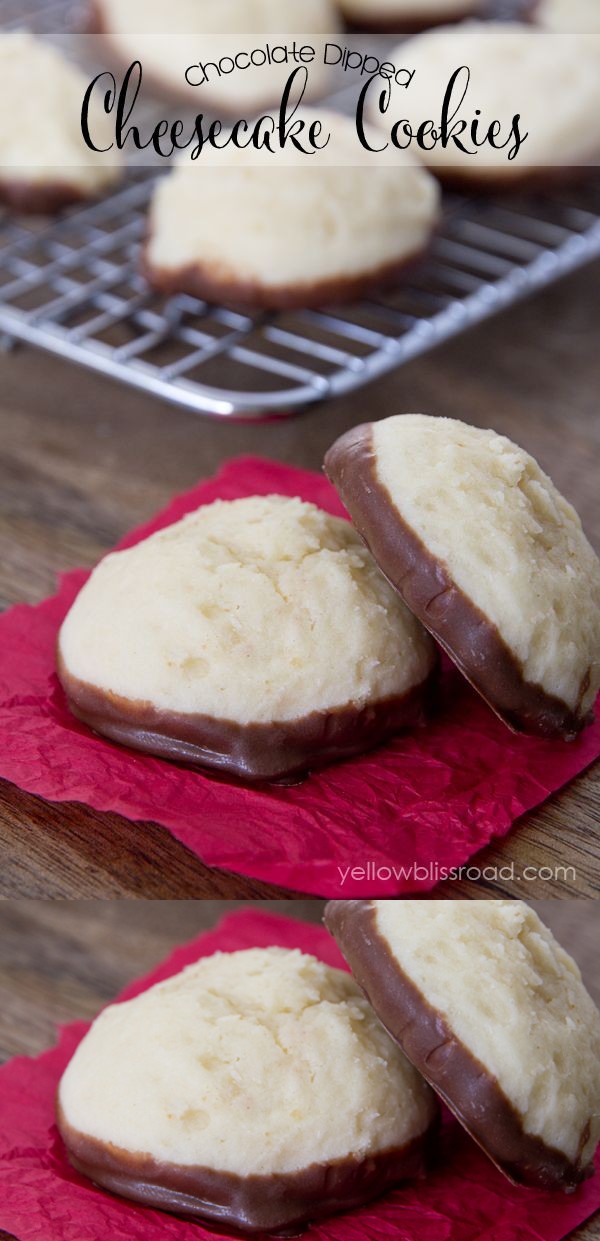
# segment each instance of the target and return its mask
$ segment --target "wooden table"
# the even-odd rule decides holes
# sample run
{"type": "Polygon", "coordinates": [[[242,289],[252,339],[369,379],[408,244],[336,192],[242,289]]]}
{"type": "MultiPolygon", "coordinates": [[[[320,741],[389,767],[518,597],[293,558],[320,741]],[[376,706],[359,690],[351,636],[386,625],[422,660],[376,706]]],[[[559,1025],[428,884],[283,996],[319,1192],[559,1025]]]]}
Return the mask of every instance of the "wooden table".
{"type": "MultiPolygon", "coordinates": [[[[0,906],[0,1062],[15,1054],[35,1055],[53,1044],[57,1024],[77,1019],[92,1019],[102,1004],[111,1000],[129,981],[153,968],[179,943],[214,925],[222,914],[244,903],[236,901],[63,901],[25,900],[5,900],[0,906]]],[[[580,964],[586,984],[596,1000],[600,1003],[600,960],[596,949],[600,935],[600,904],[593,901],[547,901],[533,902],[541,916],[580,964]]],[[[319,922],[323,910],[321,901],[267,902],[268,911],[284,913],[319,922]]],[[[572,1235],[582,1241],[600,1241],[600,1215],[572,1235]]]]}
{"type": "MultiPolygon", "coordinates": [[[[600,511],[595,493],[600,455],[598,309],[599,265],[595,265],[403,368],[371,388],[291,420],[257,426],[217,424],[153,400],[24,347],[0,359],[0,607],[22,600],[37,601],[53,590],[56,573],[76,565],[90,565],[131,526],[147,518],[173,495],[213,472],[228,457],[247,451],[318,470],[326,447],[347,427],[371,417],[413,410],[454,416],[507,433],[533,452],[580,511],[592,541],[600,547],[600,511]]],[[[275,897],[282,891],[261,883],[209,870],[158,825],[139,825],[72,805],[50,806],[7,785],[0,786],[0,895],[62,897],[275,897]]],[[[554,896],[597,894],[599,870],[600,775],[589,771],[541,809],[527,815],[502,844],[488,848],[477,858],[478,866],[515,865],[515,881],[493,878],[443,885],[441,895],[493,896],[502,894],[543,897],[550,886],[554,896]],[[551,886],[542,880],[526,882],[520,878],[524,865],[576,867],[576,878],[560,874],[551,886]]]]}

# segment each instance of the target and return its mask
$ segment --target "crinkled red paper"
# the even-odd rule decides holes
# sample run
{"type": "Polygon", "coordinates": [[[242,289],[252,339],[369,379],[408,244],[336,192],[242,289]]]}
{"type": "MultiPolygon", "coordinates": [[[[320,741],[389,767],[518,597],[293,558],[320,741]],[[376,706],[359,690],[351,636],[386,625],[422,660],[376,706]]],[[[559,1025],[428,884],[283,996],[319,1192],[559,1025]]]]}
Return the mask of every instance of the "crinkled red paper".
{"type": "MultiPolygon", "coordinates": [[[[92,1185],[69,1166],[54,1121],[54,1099],[59,1079],[88,1026],[80,1021],[62,1029],[59,1046],[36,1059],[18,1058],[0,1068],[0,1226],[22,1241],[215,1241],[215,1235],[203,1226],[119,1200],[92,1185]]],[[[366,1207],[312,1227],[307,1235],[310,1241],[559,1241],[600,1207],[600,1174],[569,1195],[519,1188],[510,1185],[452,1118],[446,1118],[435,1163],[428,1179],[407,1185],[366,1207]]],[[[311,952],[333,966],[345,967],[334,942],[323,928],[252,911],[243,911],[225,918],[219,927],[180,948],[151,974],[128,987],[119,998],[128,999],[213,951],[275,945],[311,952]]]]}
{"type": "MultiPolygon", "coordinates": [[[[600,720],[572,744],[514,736],[470,689],[456,669],[445,667],[438,713],[426,728],[403,735],[370,754],[330,767],[293,787],[249,788],[124,749],[97,736],[71,716],[53,668],[57,629],[88,574],[78,570],[63,577],[58,594],[35,607],[19,605],[0,617],[0,776],[51,802],[81,802],[98,810],[118,812],[131,820],[157,820],[207,864],[319,896],[392,895],[429,890],[453,868],[462,866],[495,837],[504,836],[517,818],[573,778],[600,755],[600,720]]],[[[325,477],[264,460],[244,457],[230,462],[218,476],[176,499],[166,510],[123,540],[120,547],[131,545],[204,503],[254,494],[298,495],[336,514],[345,515],[335,492],[325,477]]]]}

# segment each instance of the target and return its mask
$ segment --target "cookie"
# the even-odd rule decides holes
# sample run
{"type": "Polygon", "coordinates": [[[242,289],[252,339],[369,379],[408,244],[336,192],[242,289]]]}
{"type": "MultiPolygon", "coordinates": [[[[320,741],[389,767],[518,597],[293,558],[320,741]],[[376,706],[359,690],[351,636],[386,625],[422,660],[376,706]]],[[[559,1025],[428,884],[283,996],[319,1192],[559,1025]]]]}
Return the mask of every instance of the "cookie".
{"type": "Polygon", "coordinates": [[[549,31],[562,34],[576,32],[596,34],[600,33],[600,7],[597,0],[537,0],[534,15],[537,24],[549,31]]]}
{"type": "Polygon", "coordinates": [[[250,1231],[285,1229],[360,1205],[423,1169],[437,1110],[432,1092],[382,1028],[351,976],[298,951],[271,948],[214,954],[132,1000],[104,1009],[82,1041],[61,1080],[57,1104],[59,1128],[73,1166],[100,1186],[140,1203],[250,1231]]]}
{"type": "Polygon", "coordinates": [[[266,47],[294,47],[294,35],[304,36],[296,42],[316,47],[316,56],[307,63],[308,73],[305,99],[320,97],[328,87],[330,73],[324,63],[325,38],[338,30],[337,10],[331,0],[252,0],[143,0],[92,0],[89,29],[102,36],[114,62],[125,68],[134,60],[142,61],[145,84],[159,94],[184,102],[190,107],[208,106],[220,115],[250,116],[256,111],[279,102],[288,77],[302,60],[281,60],[281,53],[268,52],[266,47]],[[204,74],[197,65],[208,66],[204,74]]]}
{"type": "Polygon", "coordinates": [[[450,419],[410,414],[358,427],[341,437],[326,454],[325,469],[384,574],[489,705],[512,729],[543,736],[571,739],[593,718],[593,706],[600,684],[600,564],[582,530],[578,516],[531,456],[505,437],[450,419]]]}
{"type": "Polygon", "coordinates": [[[486,189],[519,189],[580,176],[582,167],[597,165],[600,154],[600,42],[583,35],[570,35],[567,44],[526,23],[469,22],[420,34],[389,53],[390,62],[408,66],[415,72],[408,90],[392,82],[388,112],[381,114],[378,90],[370,93],[369,121],[381,125],[389,136],[394,122],[407,120],[415,135],[422,121],[432,118],[439,127],[444,96],[453,73],[462,66],[470,68],[470,80],[462,106],[460,101],[467,84],[464,73],[455,86],[450,107],[450,136],[446,146],[440,141],[424,150],[416,146],[416,137],[410,149],[442,180],[453,185],[486,189]],[[499,121],[498,150],[485,138],[490,124],[499,121]],[[461,150],[451,135],[461,120],[467,122],[464,131],[455,135],[467,150],[461,150]],[[522,140],[518,149],[512,129],[515,114],[520,116],[519,133],[522,140]],[[477,121],[477,146],[471,138],[471,122],[477,121]]]}
{"type": "Polygon", "coordinates": [[[270,779],[343,758],[379,743],[386,736],[420,720],[430,691],[435,656],[432,641],[385,581],[350,524],[299,500],[273,496],[213,503],[129,549],[107,556],[94,571],[65,619],[59,635],[59,674],[73,712],[98,732],[148,753],[206,766],[249,779],[270,779]]]}
{"type": "Polygon", "coordinates": [[[348,23],[355,29],[368,31],[396,33],[407,33],[421,30],[440,24],[459,20],[478,13],[482,6],[482,0],[340,0],[340,8],[348,23]]]}
{"type": "MultiPolygon", "coordinates": [[[[70,204],[96,196],[113,185],[120,175],[118,157],[97,156],[85,145],[80,126],[81,105],[88,81],[87,77],[65,59],[57,49],[25,33],[0,33],[0,71],[5,115],[18,117],[18,125],[5,124],[0,135],[0,201],[17,211],[25,213],[53,213],[70,204]]],[[[93,111],[94,137],[108,145],[113,140],[109,118],[93,111]]]]}
{"type": "Polygon", "coordinates": [[[316,157],[285,150],[285,166],[253,162],[248,150],[228,153],[226,167],[182,163],[157,184],[150,209],[149,236],[144,255],[144,271],[152,286],[162,293],[184,292],[210,300],[223,300],[270,308],[313,306],[351,300],[394,280],[427,248],[438,219],[439,193],[434,179],[424,169],[410,164],[405,157],[383,166],[359,144],[354,121],[332,112],[319,111],[319,118],[332,136],[332,145],[316,157]],[[335,164],[326,162],[335,148],[335,164]]]}
{"type": "Polygon", "coordinates": [[[516,900],[465,901],[351,900],[330,902],[325,918],[354,974],[386,1028],[496,1165],[514,1182],[542,1188],[570,1190],[593,1173],[593,1155],[600,1136],[600,1015],[584,986],[578,968],[529,906],[516,900]]]}

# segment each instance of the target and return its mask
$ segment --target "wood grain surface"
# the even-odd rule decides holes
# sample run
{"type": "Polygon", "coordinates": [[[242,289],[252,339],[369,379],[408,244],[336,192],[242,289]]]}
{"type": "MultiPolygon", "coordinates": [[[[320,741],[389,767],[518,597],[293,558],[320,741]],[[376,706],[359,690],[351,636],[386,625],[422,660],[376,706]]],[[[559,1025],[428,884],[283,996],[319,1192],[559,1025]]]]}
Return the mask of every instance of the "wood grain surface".
{"type": "MultiPolygon", "coordinates": [[[[153,968],[180,943],[215,925],[222,915],[247,903],[239,901],[161,901],[119,900],[111,902],[94,900],[52,901],[10,899],[0,903],[0,1062],[16,1054],[35,1055],[53,1044],[57,1024],[77,1019],[90,1019],[130,981],[153,968]]],[[[531,903],[580,965],[589,990],[600,1003],[600,958],[596,947],[600,939],[600,903],[589,900],[546,900],[531,903]]],[[[261,903],[268,912],[282,913],[316,922],[322,917],[322,901],[270,901],[261,903]]],[[[582,1241],[600,1241],[600,1215],[572,1235],[582,1241]]]]}
{"type": "MultiPolygon", "coordinates": [[[[600,432],[597,403],[600,380],[598,265],[594,265],[406,366],[371,388],[289,420],[253,426],[213,422],[171,407],[24,347],[0,357],[0,607],[22,600],[35,602],[53,590],[57,572],[79,565],[90,565],[130,527],[148,518],[172,496],[210,474],[228,457],[248,451],[316,470],[334,437],[361,420],[414,410],[454,416],[504,432],[535,454],[581,513],[591,540],[600,547],[600,508],[597,497],[600,432]]],[[[163,829],[153,824],[131,824],[115,815],[97,813],[75,805],[50,806],[7,785],[0,786],[0,897],[193,897],[269,898],[287,894],[268,885],[208,869],[163,829]]],[[[514,867],[514,875],[443,885],[439,894],[451,896],[593,896],[599,889],[600,776],[597,769],[582,776],[542,808],[526,816],[502,843],[485,850],[476,861],[480,867],[514,867]],[[553,881],[523,879],[524,866],[561,868],[553,881]]]]}

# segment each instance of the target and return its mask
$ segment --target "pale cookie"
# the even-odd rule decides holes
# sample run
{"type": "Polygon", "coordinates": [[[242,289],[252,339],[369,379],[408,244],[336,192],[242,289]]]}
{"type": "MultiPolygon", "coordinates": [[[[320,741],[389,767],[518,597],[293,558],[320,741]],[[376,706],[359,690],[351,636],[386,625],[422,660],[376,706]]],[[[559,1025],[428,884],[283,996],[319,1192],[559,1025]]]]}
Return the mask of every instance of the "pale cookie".
{"type": "Polygon", "coordinates": [[[436,660],[431,639],[386,582],[351,525],[297,499],[271,496],[212,503],[130,549],[107,556],[96,568],[65,619],[59,635],[59,673],[73,712],[100,733],[149,753],[217,768],[246,778],[269,779],[356,754],[422,717],[436,660]]]}
{"type": "Polygon", "coordinates": [[[422,1171],[436,1111],[433,1093],[386,1033],[352,978],[299,951],[271,948],[214,954],[130,1001],[110,1006],[99,1016],[79,1046],[59,1085],[58,1124],[73,1165],[102,1187],[138,1202],[252,1231],[270,1231],[290,1227],[355,1207],[422,1171]]]}

